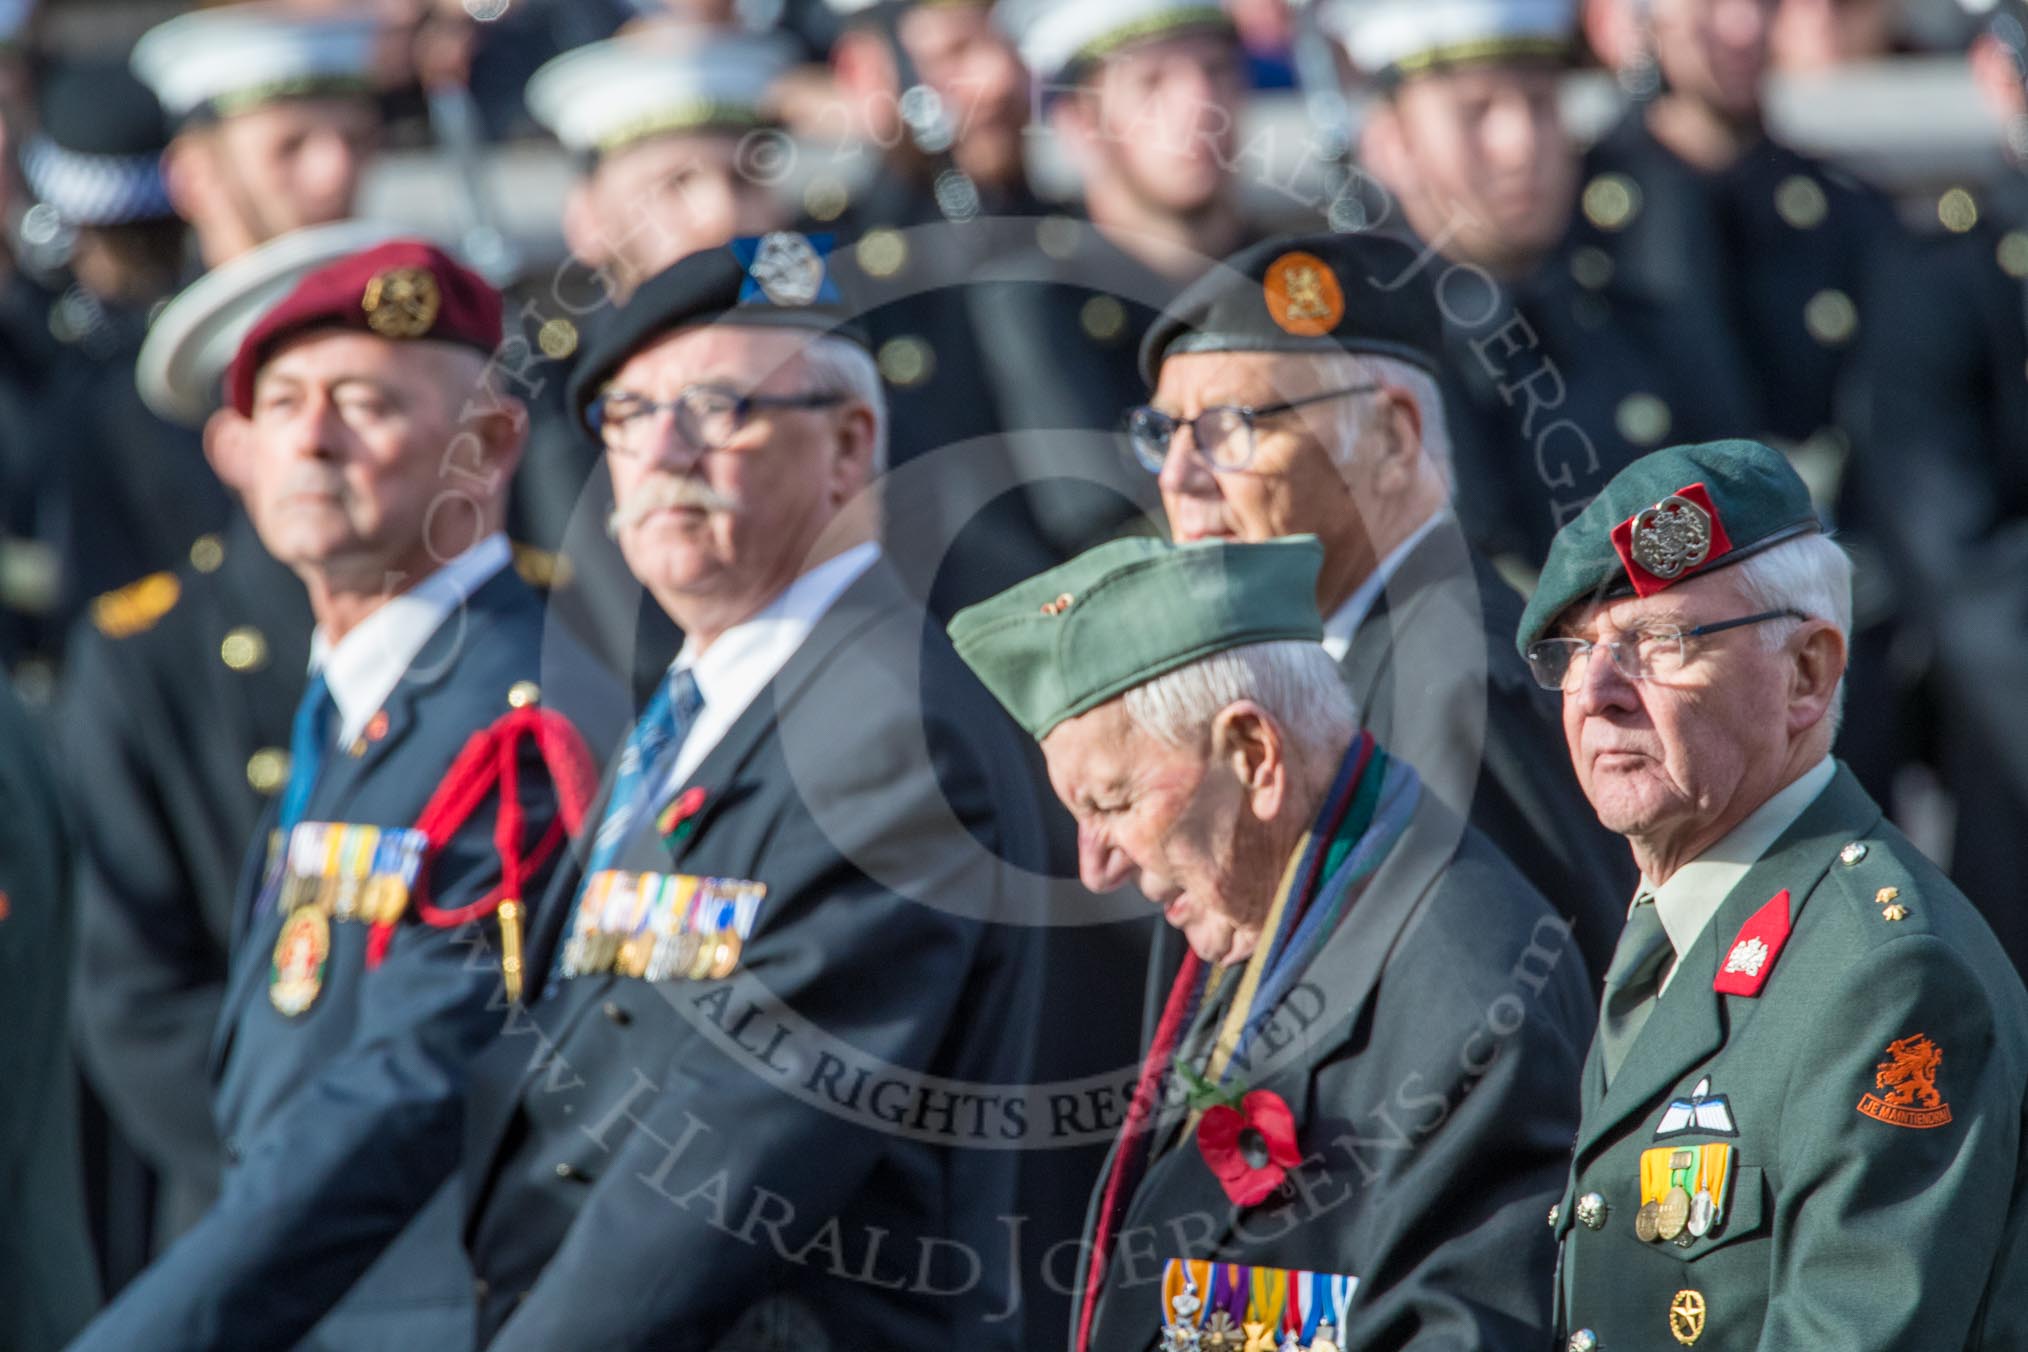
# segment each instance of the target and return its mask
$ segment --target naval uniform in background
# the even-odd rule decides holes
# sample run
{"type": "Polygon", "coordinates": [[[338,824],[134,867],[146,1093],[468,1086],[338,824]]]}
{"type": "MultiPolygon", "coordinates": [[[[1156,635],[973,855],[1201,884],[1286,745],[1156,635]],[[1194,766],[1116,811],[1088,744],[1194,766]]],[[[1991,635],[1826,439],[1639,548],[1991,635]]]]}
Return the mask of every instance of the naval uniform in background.
{"type": "Polygon", "coordinates": [[[84,1067],[115,1121],[159,1174],[162,1241],[188,1227],[210,1204],[218,1189],[220,1144],[212,1116],[205,1070],[225,988],[236,882],[263,810],[287,781],[291,719],[304,685],[313,622],[301,581],[265,551],[246,517],[236,512],[224,531],[196,539],[182,568],[149,576],[99,600],[73,642],[58,721],[66,788],[77,834],[79,980],[72,1011],[84,1067]]]}

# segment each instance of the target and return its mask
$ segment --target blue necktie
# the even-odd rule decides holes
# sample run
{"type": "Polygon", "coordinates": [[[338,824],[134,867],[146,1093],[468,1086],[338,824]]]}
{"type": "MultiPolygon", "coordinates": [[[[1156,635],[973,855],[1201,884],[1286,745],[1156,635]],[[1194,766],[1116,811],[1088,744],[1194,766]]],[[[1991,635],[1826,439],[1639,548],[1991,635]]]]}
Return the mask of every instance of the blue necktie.
{"type": "Polygon", "coordinates": [[[313,676],[303,695],[292,724],[290,771],[280,810],[280,828],[285,834],[301,821],[331,739],[336,706],[325,677],[321,671],[313,676]]]}
{"type": "Polygon", "coordinates": [[[611,867],[626,839],[652,808],[672,763],[704,702],[693,671],[686,669],[674,673],[657,687],[622,751],[607,809],[596,836],[586,877],[611,867]]]}

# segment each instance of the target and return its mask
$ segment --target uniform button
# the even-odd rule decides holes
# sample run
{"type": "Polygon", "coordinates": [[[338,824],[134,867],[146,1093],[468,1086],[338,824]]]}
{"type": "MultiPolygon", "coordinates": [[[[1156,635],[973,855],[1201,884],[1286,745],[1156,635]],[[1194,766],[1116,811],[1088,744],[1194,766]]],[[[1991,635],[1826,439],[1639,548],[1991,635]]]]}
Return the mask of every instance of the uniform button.
{"type": "Polygon", "coordinates": [[[1596,1352],[1600,1345],[1599,1341],[1595,1333],[1588,1329],[1580,1329],[1571,1336],[1567,1343],[1568,1352],[1596,1352]]]}
{"type": "Polygon", "coordinates": [[[1623,229],[1637,217],[1641,208],[1641,195],[1639,187],[1633,180],[1623,175],[1608,173],[1595,178],[1585,188],[1581,197],[1582,210],[1589,221],[1601,230],[1616,231],[1623,229]]]}
{"type": "Polygon", "coordinates": [[[1596,1231],[1602,1229],[1606,1222],[1609,1212],[1609,1206],[1603,1195],[1595,1191],[1587,1193],[1578,1199],[1575,1213],[1577,1220],[1587,1228],[1596,1231]]]}
{"type": "Polygon", "coordinates": [[[575,1166],[566,1162],[555,1164],[556,1177],[568,1181],[590,1182],[589,1176],[575,1166]]]}
{"type": "Polygon", "coordinates": [[[616,1002],[611,1000],[606,1000],[601,1008],[604,1016],[617,1025],[623,1027],[627,1026],[633,1021],[630,1013],[616,1002]]]}
{"type": "Polygon", "coordinates": [[[483,1278],[474,1279],[473,1287],[475,1299],[482,1303],[486,1301],[490,1294],[490,1284],[483,1278]]]}
{"type": "Polygon", "coordinates": [[[224,548],[220,537],[215,534],[204,534],[191,544],[189,558],[192,566],[201,573],[215,572],[224,562],[224,548]]]}
{"type": "Polygon", "coordinates": [[[1856,865],[1865,858],[1868,852],[1868,847],[1862,842],[1850,842],[1843,846],[1839,854],[1840,859],[1847,867],[1856,865]]]}
{"type": "Polygon", "coordinates": [[[243,1148],[237,1138],[229,1137],[222,1142],[224,1155],[228,1164],[235,1165],[239,1164],[243,1158],[243,1148]]]}
{"type": "Polygon", "coordinates": [[[269,653],[267,641],[264,635],[258,628],[249,625],[236,627],[227,633],[221,642],[220,651],[222,661],[233,671],[243,673],[257,672],[266,665],[269,653]]]}
{"type": "Polygon", "coordinates": [[[1553,1230],[1557,1227],[1560,1217],[1560,1204],[1552,1204],[1547,1213],[1547,1224],[1553,1230]]]}
{"type": "Polygon", "coordinates": [[[280,748],[268,747],[256,751],[247,761],[246,776],[249,786],[262,795],[271,795],[279,790],[288,778],[290,759],[288,752],[280,748]]]}

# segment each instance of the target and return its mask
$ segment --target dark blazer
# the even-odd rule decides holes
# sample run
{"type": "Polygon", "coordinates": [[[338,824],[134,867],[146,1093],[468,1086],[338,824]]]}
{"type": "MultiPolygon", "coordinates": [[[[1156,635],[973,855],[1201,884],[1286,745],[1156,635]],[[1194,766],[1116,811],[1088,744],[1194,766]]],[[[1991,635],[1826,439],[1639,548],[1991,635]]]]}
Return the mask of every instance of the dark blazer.
{"type": "Polygon", "coordinates": [[[65,1023],[71,932],[68,863],[55,783],[27,714],[0,675],[0,1087],[0,1285],[0,1344],[12,1352],[54,1352],[83,1325],[98,1301],[97,1275],[86,1229],[78,1148],[77,1097],[65,1023]]]}
{"type": "Polygon", "coordinates": [[[116,1123],[159,1173],[165,1240],[197,1220],[218,1192],[220,1145],[212,1114],[205,1070],[226,982],[236,881],[263,811],[285,780],[291,721],[304,684],[312,621],[302,583],[263,549],[246,517],[237,513],[224,532],[198,541],[191,561],[176,570],[174,606],[143,629],[83,624],[72,641],[59,722],[63,770],[77,833],[79,949],[90,978],[73,995],[73,1018],[86,1070],[116,1123]]]}
{"type": "MultiPolygon", "coordinates": [[[[366,925],[333,920],[321,993],[305,1013],[286,1017],[266,992],[283,919],[263,885],[267,851],[264,831],[235,893],[233,963],[210,1063],[228,1166],[215,1207],[103,1313],[78,1348],[235,1349],[288,1346],[309,1334],[309,1348],[427,1346],[445,1352],[470,1340],[470,1278],[462,1271],[450,1177],[457,1157],[467,1064],[499,1030],[503,1016],[494,921],[439,930],[407,909],[381,967],[365,971],[366,925]]],[[[412,826],[465,741],[509,710],[508,693],[518,682],[540,682],[546,703],[572,716],[595,746],[604,744],[622,707],[618,687],[567,641],[545,640],[542,604],[509,567],[479,587],[428,641],[387,701],[385,733],[330,752],[311,794],[304,821],[412,826]]],[[[436,856],[428,877],[432,896],[446,908],[477,899],[499,880],[491,798],[436,856]]],[[[524,745],[521,794],[530,840],[554,818],[553,794],[534,752],[524,745]]]]}
{"type": "MultiPolygon", "coordinates": [[[[1244,1211],[1233,1206],[1173,1110],[1154,1137],[1158,1150],[1129,1202],[1090,1340],[1098,1352],[1147,1352],[1162,1334],[1162,1274],[1168,1259],[1202,1259],[1358,1277],[1340,1346],[1372,1352],[1395,1348],[1539,1349],[1548,1326],[1551,1247],[1541,1216],[1553,1195],[1577,1109],[1574,1077],[1593,1022],[1587,981],[1565,929],[1533,890],[1486,841],[1426,792],[1406,834],[1258,1036],[1245,1085],[1278,1093],[1291,1108],[1305,1162],[1278,1193],[1244,1211]]],[[[1215,1004],[1199,1016],[1194,1038],[1210,1036],[1224,1009],[1215,1004]]]]}
{"type": "Polygon", "coordinates": [[[1356,631],[1342,666],[1363,723],[1389,750],[1414,764],[1429,788],[1483,832],[1567,921],[1594,980],[1608,967],[1637,878],[1626,843],[1604,830],[1574,777],[1555,697],[1538,687],[1513,645],[1523,601],[1451,524],[1440,524],[1411,550],[1356,631]]]}
{"type": "Polygon", "coordinates": [[[1559,1247],[1559,1325],[1601,1349],[1695,1342],[1699,1348],[1996,1349],[2028,1346],[2028,1170],[2021,1157],[2028,1096],[2028,995],[1982,920],[1841,767],[1837,778],[1731,892],[1679,966],[1608,1088],[1595,1049],[1583,1071],[1584,1116],[1562,1200],[1551,1221],[1559,1247]],[[1734,1166],[1721,1224],[1688,1242],[1644,1242],[1634,1228],[1642,1203],[1640,1156],[1661,1142],[1673,1148],[1729,1143],[1734,1166]],[[1757,996],[1713,990],[1745,923],[1785,892],[1793,931],[1760,970],[1757,996]],[[1929,1076],[1937,1103],[1910,1092],[1921,1084],[1895,1069],[1916,1037],[1942,1053],[1929,1076]],[[1700,1086],[1726,1108],[1680,1134],[1664,1120],[1673,1101],[1690,1099],[1700,1086]],[[1887,1102],[1906,1093],[1911,1111],[1887,1102]]]}
{"type": "Polygon", "coordinates": [[[467,1149],[468,1245],[479,1280],[481,1343],[500,1349],[765,1347],[927,1349],[1018,1346],[1020,1319],[988,1322],[1010,1305],[1010,1228],[1019,1142],[1032,1126],[1018,1097],[1038,1011],[1040,931],[1018,925],[1031,893],[1020,865],[1039,856],[1039,797],[1015,731],[880,563],[850,586],[689,779],[706,797],[689,836],[669,846],[650,825],[623,846],[623,868],[760,881],[768,890],[737,970],[725,980],[650,982],[603,974],[566,979],[552,969],[580,885],[575,870],[561,875],[545,902],[529,961],[549,983],[476,1075],[467,1149]]]}

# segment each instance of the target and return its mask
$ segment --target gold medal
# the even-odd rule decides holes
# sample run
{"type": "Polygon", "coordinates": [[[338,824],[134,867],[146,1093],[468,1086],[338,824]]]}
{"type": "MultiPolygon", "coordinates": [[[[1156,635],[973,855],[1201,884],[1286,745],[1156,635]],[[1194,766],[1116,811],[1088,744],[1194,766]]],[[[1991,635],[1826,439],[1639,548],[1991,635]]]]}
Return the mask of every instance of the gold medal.
{"type": "Polygon", "coordinates": [[[1637,1237],[1644,1243],[1653,1243],[1659,1238],[1659,1219],[1660,1203],[1651,1201],[1643,1204],[1636,1215],[1635,1226],[1637,1237]]]}
{"type": "Polygon", "coordinates": [[[703,942],[702,937],[694,932],[686,931],[677,938],[670,976],[681,979],[688,976],[692,967],[696,965],[703,942]]]}
{"type": "Polygon", "coordinates": [[[723,980],[736,969],[741,952],[742,942],[737,932],[728,929],[720,934],[714,948],[714,955],[708,974],[713,980],[723,980]]]}
{"type": "Polygon", "coordinates": [[[1657,1233],[1663,1240],[1674,1240],[1686,1230],[1691,1208],[1691,1200],[1687,1192],[1680,1186],[1672,1186],[1660,1204],[1657,1219],[1657,1233]]]}
{"type": "Polygon", "coordinates": [[[295,1017],[309,1009],[320,993],[330,946],[329,922],[323,911],[312,905],[294,910],[283,926],[274,949],[270,988],[271,1003],[285,1017],[295,1017]]]}
{"type": "Polygon", "coordinates": [[[712,971],[721,934],[713,932],[700,936],[699,942],[686,975],[692,980],[702,980],[712,971]]]}

